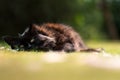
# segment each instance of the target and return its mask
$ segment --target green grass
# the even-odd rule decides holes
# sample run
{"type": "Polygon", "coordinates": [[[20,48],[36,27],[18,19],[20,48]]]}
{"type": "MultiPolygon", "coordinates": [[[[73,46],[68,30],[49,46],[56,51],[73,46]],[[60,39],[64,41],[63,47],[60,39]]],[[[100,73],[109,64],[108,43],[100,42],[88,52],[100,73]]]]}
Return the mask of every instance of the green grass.
{"type": "Polygon", "coordinates": [[[87,42],[87,43],[89,47],[98,48],[103,48],[106,52],[114,54],[120,54],[120,42],[118,41],[111,41],[97,42],[92,42],[91,41],[87,42]]]}
{"type": "Polygon", "coordinates": [[[104,48],[106,52],[112,55],[112,57],[110,56],[103,56],[103,53],[98,54],[90,53],[81,53],[77,52],[68,54],[66,54],[62,52],[61,53],[55,52],[47,52],[49,53],[42,52],[28,51],[30,52],[25,51],[21,51],[19,52],[9,49],[9,48],[5,43],[1,43],[0,46],[0,80],[120,80],[120,61],[119,57],[120,53],[120,46],[119,44],[120,42],[113,42],[107,41],[105,42],[87,42],[87,43],[89,47],[98,48],[104,48]],[[6,48],[1,48],[4,46],[6,48]],[[116,62],[118,62],[118,66],[117,64],[116,62]],[[114,66],[115,65],[117,66],[114,66]]]}

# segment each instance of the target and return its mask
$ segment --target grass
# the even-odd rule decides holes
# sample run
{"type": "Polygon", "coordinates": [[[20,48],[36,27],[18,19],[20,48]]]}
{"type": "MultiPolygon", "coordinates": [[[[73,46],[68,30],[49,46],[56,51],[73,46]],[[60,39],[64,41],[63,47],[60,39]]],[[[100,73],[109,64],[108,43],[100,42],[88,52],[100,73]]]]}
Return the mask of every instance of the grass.
{"type": "Polygon", "coordinates": [[[101,54],[90,53],[81,53],[77,52],[68,54],[66,54],[62,52],[46,52],[48,53],[42,52],[38,52],[32,51],[26,52],[28,51],[22,51],[18,52],[10,49],[9,48],[6,44],[2,43],[0,45],[0,80],[119,80],[120,78],[119,73],[120,75],[120,56],[119,58],[120,52],[120,46],[119,44],[120,42],[113,42],[107,41],[105,42],[88,42],[86,43],[90,46],[89,47],[97,48],[101,47],[105,49],[105,50],[108,54],[99,53],[101,54]]]}

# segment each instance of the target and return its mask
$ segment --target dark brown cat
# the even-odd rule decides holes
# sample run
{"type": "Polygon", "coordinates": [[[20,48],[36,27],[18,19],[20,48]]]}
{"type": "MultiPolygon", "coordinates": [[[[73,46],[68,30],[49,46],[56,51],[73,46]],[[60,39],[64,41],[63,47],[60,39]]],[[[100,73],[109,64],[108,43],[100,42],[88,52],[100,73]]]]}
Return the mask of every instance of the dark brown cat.
{"type": "MultiPolygon", "coordinates": [[[[78,51],[95,52],[100,52],[101,50],[89,48],[85,45],[79,34],[73,29],[69,26],[61,24],[53,23],[45,23],[47,24],[38,25],[34,24],[27,28],[23,33],[18,36],[15,42],[17,41],[18,43],[18,47],[19,49],[23,48],[25,50],[29,49],[33,49],[45,51],[51,50],[56,51],[65,51],[67,52],[78,51]]],[[[12,42],[5,40],[9,37],[5,37],[4,36],[4,40],[11,46],[12,46],[15,44],[11,41],[12,42]]],[[[12,37],[10,37],[8,38],[15,39],[12,37]]]]}

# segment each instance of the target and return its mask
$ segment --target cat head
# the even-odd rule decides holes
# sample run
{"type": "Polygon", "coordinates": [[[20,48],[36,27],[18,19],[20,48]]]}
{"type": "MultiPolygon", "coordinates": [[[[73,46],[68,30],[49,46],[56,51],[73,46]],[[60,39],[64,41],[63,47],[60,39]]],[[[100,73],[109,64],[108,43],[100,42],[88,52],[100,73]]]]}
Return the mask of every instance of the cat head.
{"type": "Polygon", "coordinates": [[[16,37],[10,36],[6,36],[2,37],[5,42],[10,46],[11,46],[12,49],[23,50],[37,49],[41,50],[42,49],[47,49],[45,48],[50,49],[55,46],[56,41],[55,40],[55,39],[45,35],[38,33],[37,29],[38,31],[38,26],[34,25],[30,25],[32,26],[27,27],[23,33],[22,34],[18,34],[18,36],[16,37]]]}

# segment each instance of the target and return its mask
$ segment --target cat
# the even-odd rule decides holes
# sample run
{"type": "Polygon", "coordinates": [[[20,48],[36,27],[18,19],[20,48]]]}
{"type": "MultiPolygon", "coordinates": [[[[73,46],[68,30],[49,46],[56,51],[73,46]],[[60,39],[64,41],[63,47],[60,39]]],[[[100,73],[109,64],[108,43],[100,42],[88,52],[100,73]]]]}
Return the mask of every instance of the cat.
{"type": "Polygon", "coordinates": [[[34,49],[42,51],[50,51],[48,50],[57,51],[73,52],[75,51],[79,52],[79,51],[83,52],[81,51],[90,52],[100,52],[103,50],[99,49],[88,48],[83,41],[80,35],[71,27],[67,25],[56,23],[45,23],[40,25],[34,24],[33,24],[26,28],[24,32],[23,33],[18,35],[17,37],[7,36],[3,37],[4,41],[8,43],[8,45],[10,45],[12,49],[16,49],[15,48],[14,46],[18,46],[16,48],[20,49],[19,50],[23,49],[24,50],[30,50],[34,49]]]}

